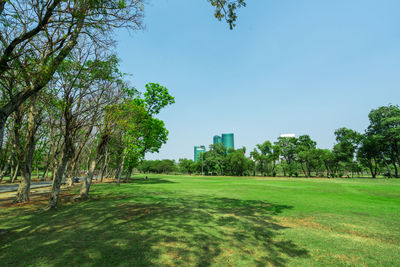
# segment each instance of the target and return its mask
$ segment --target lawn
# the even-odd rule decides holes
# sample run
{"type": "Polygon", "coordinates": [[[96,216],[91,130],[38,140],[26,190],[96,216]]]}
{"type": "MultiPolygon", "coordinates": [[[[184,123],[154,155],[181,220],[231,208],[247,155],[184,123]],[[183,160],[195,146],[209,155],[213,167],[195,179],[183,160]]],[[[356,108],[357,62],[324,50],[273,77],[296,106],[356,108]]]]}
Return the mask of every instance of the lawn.
{"type": "Polygon", "coordinates": [[[63,202],[57,211],[42,211],[44,202],[37,201],[30,205],[0,207],[0,228],[10,231],[0,236],[0,266],[7,266],[193,266],[396,266],[400,266],[400,179],[328,179],[237,177],[201,177],[152,175],[148,181],[137,175],[130,182],[119,187],[113,184],[99,184],[93,186],[90,200],[82,202],[63,202]]]}

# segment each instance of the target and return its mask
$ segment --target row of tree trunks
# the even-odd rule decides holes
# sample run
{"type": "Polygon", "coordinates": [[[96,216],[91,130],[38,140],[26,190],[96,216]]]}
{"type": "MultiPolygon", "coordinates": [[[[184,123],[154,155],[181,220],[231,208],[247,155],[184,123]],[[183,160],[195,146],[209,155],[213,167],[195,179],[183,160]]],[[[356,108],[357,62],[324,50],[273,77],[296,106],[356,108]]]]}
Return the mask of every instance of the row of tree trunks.
{"type": "MultiPolygon", "coordinates": [[[[89,197],[89,192],[91,184],[93,179],[94,173],[97,167],[104,157],[104,152],[107,145],[110,137],[106,128],[102,134],[96,149],[95,155],[94,157],[89,159],[89,167],[88,174],[83,181],[80,192],[79,197],[79,198],[84,199],[88,199],[89,197]]],[[[106,157],[103,164],[106,165],[108,158],[107,154],[106,152],[106,157]]],[[[104,170],[104,165],[103,167],[104,170]]]]}

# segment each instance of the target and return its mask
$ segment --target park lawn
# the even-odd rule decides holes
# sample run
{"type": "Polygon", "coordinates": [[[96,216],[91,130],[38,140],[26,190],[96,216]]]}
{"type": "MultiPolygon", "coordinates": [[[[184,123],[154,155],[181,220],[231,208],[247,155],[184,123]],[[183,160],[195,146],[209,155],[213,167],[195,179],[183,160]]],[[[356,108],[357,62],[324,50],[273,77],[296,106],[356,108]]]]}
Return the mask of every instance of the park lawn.
{"type": "Polygon", "coordinates": [[[326,179],[239,177],[211,177],[151,175],[148,181],[137,175],[130,182],[119,187],[113,184],[98,184],[93,186],[90,200],[81,202],[64,202],[57,211],[42,211],[44,202],[35,202],[29,205],[0,208],[0,228],[10,230],[7,234],[0,235],[0,266],[171,266],[299,266],[400,266],[400,179],[326,179]]]}

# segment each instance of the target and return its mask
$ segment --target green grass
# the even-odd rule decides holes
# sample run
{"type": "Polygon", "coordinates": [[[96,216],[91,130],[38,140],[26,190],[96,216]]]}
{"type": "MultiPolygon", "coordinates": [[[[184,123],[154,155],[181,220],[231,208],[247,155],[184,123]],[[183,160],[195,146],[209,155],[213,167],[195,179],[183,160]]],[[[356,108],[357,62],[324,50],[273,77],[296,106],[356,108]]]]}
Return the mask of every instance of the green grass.
{"type": "Polygon", "coordinates": [[[112,184],[93,185],[91,200],[77,203],[65,203],[56,211],[46,212],[36,206],[4,208],[0,209],[0,228],[9,229],[9,233],[0,236],[0,266],[152,266],[156,265],[207,266],[400,266],[400,180],[390,179],[329,179],[225,177],[196,177],[151,175],[148,182],[137,176],[128,184],[123,184],[119,187],[112,184]]]}

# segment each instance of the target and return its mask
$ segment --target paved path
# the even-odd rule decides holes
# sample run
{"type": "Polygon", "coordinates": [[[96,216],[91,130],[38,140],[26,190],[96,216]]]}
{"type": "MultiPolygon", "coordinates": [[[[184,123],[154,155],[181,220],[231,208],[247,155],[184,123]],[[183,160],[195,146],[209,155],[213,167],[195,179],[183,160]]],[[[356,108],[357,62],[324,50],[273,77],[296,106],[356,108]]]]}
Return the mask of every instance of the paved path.
{"type": "MultiPolygon", "coordinates": [[[[19,184],[14,184],[10,185],[0,185],[0,193],[10,192],[17,191],[19,184]]],[[[31,184],[31,189],[43,187],[46,187],[51,186],[52,182],[50,181],[45,181],[43,182],[35,182],[31,184]]]]}

